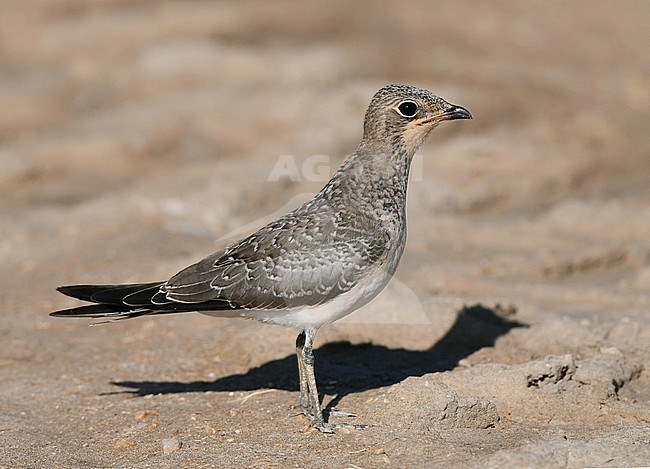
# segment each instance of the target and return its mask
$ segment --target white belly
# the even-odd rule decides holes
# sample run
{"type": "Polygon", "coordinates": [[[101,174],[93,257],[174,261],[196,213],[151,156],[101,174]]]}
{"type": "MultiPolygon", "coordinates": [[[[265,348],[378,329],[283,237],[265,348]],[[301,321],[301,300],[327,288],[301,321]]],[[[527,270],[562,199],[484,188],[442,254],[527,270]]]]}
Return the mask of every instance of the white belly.
{"type": "Polygon", "coordinates": [[[301,329],[317,329],[326,324],[331,323],[349,314],[368,303],[372,299],[387,285],[393,275],[383,270],[363,280],[350,290],[327,302],[319,305],[288,310],[248,311],[242,312],[240,316],[289,327],[301,329]]]}

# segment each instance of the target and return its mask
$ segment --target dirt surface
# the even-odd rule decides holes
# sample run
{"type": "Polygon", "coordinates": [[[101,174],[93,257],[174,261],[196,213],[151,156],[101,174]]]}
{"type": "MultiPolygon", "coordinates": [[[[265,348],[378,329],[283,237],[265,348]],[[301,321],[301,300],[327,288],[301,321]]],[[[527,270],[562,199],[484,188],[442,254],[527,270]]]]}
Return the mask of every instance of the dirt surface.
{"type": "Polygon", "coordinates": [[[0,6],[0,343],[0,467],[422,467],[558,467],[650,465],[650,56],[649,1],[506,2],[223,2],[4,0],[0,6]],[[297,403],[297,369],[293,352],[296,331],[242,320],[216,319],[196,314],[147,318],[89,329],[88,321],[52,319],[46,313],[78,303],[53,291],[60,284],[159,281],[224,245],[226,238],[244,234],[311,196],[359,142],[363,112],[375,90],[391,81],[419,85],[471,110],[475,120],[451,123],[436,130],[415,160],[409,194],[409,241],[397,275],[386,291],[366,308],[318,332],[316,356],[317,375],[327,408],[356,412],[363,429],[343,427],[334,435],[319,434],[290,405],[297,403]]]}

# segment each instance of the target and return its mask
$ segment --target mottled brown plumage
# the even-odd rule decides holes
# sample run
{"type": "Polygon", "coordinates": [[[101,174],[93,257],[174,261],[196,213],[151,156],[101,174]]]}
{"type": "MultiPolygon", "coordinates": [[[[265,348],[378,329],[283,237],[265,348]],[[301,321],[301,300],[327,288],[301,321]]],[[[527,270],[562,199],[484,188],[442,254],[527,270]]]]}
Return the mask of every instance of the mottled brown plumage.
{"type": "Polygon", "coordinates": [[[51,313],[59,317],[103,317],[111,321],[146,315],[198,311],[220,316],[240,316],[297,328],[302,331],[297,340],[301,390],[301,406],[321,431],[332,431],[332,427],[323,419],[313,371],[312,343],[317,330],[363,306],[383,289],[395,272],[406,241],[406,196],[410,164],[415,152],[433,129],[444,120],[472,118],[466,109],[453,105],[425,90],[405,85],[387,85],[375,94],[365,115],[363,137],[358,147],[321,191],[303,205],[245,238],[183,270],[164,282],[145,284],[60,287],[62,293],[96,304],[51,313]]]}

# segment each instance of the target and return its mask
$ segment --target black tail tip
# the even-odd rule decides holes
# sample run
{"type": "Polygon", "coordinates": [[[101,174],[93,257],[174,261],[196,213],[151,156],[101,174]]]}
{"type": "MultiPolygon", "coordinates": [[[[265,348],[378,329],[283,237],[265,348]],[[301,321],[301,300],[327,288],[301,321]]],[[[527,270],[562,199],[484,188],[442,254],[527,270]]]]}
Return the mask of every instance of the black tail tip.
{"type": "Polygon", "coordinates": [[[49,316],[53,317],[76,318],[92,318],[115,317],[130,317],[127,310],[118,306],[99,304],[93,304],[89,305],[85,305],[68,309],[56,311],[49,313],[49,316]]]}

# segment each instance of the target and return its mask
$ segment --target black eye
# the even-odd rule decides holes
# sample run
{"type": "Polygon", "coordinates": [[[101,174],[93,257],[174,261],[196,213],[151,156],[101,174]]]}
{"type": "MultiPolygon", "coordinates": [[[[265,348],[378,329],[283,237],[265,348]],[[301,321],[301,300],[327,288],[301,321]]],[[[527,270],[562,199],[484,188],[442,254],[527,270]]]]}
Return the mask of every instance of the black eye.
{"type": "Polygon", "coordinates": [[[398,105],[397,109],[400,115],[404,117],[410,118],[415,116],[418,110],[416,103],[411,101],[404,101],[398,105]]]}

